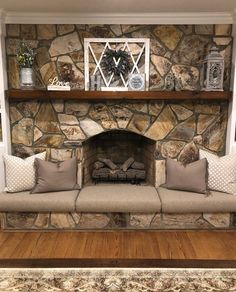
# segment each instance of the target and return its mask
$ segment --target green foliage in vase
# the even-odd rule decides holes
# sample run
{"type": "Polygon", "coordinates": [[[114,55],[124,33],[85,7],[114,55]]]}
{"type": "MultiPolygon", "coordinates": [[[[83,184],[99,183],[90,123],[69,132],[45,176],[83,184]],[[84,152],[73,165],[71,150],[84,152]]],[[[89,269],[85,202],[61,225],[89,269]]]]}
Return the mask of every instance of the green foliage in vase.
{"type": "Polygon", "coordinates": [[[115,51],[117,50],[108,49],[105,53],[103,57],[103,59],[101,63],[102,67],[106,72],[108,75],[113,74],[116,76],[120,76],[120,74],[124,75],[128,74],[131,69],[130,61],[130,57],[128,53],[127,52],[120,49],[121,50],[115,51]]]}
{"type": "Polygon", "coordinates": [[[30,46],[31,45],[27,44],[24,40],[22,40],[19,47],[16,58],[18,63],[21,68],[32,68],[33,66],[34,61],[36,53],[34,51],[30,46]]]}

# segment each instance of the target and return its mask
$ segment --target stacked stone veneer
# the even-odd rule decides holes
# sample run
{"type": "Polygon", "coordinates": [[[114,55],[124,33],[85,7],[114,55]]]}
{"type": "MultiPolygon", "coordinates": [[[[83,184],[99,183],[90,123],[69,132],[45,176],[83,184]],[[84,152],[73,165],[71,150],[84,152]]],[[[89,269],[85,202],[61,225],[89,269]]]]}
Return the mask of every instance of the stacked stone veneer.
{"type": "Polygon", "coordinates": [[[1,228],[8,230],[41,230],[70,229],[79,230],[92,229],[96,230],[107,229],[107,230],[114,229],[152,229],[156,230],[161,229],[235,229],[236,225],[236,221],[235,214],[225,213],[218,213],[214,214],[210,213],[182,214],[170,214],[150,213],[146,214],[138,213],[1,213],[1,228]]]}
{"type": "Polygon", "coordinates": [[[154,156],[156,160],[162,159],[167,157],[176,158],[185,163],[198,159],[198,146],[206,148],[220,155],[224,153],[227,121],[227,102],[195,102],[190,101],[176,102],[165,102],[161,101],[149,102],[127,102],[123,101],[117,102],[98,103],[92,102],[91,103],[68,101],[52,101],[44,102],[28,101],[26,102],[18,102],[10,104],[10,115],[13,153],[23,157],[46,149],[49,155],[49,159],[61,161],[67,159],[72,156],[75,148],[79,160],[83,160],[83,142],[93,136],[107,131],[120,129],[137,133],[151,139],[156,142],[156,148],[154,156]]]}
{"type": "MultiPolygon", "coordinates": [[[[47,85],[49,79],[56,76],[60,79],[70,81],[73,87],[83,89],[84,87],[84,57],[83,48],[84,38],[111,38],[115,37],[144,38],[150,38],[151,43],[150,50],[150,90],[163,90],[168,89],[168,81],[173,74],[178,81],[178,89],[194,90],[199,89],[199,79],[201,62],[212,45],[216,45],[220,51],[225,60],[224,89],[228,91],[230,80],[231,58],[232,44],[231,25],[132,25],[47,25],[42,24],[38,25],[14,24],[9,24],[7,28],[6,48],[8,65],[8,79],[10,88],[19,88],[20,84],[19,79],[19,69],[16,60],[16,55],[20,40],[25,39],[36,51],[36,56],[35,69],[37,73],[37,84],[43,86],[47,85]]],[[[101,53],[102,47],[98,45],[95,49],[95,54],[99,57],[101,53]]],[[[137,48],[133,47],[133,53],[137,52],[137,48]]]]}

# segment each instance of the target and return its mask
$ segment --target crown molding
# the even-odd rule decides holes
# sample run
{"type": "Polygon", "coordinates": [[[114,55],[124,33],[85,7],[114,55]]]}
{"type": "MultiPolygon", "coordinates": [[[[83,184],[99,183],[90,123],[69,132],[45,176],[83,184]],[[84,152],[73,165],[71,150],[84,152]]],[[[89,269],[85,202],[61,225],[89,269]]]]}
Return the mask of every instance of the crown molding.
{"type": "Polygon", "coordinates": [[[6,13],[4,12],[5,23],[32,24],[232,24],[235,20],[235,12],[222,12],[212,13],[208,12],[196,13],[161,13],[119,14],[97,14],[93,13],[89,14],[77,13],[40,13],[8,12],[6,13]]]}

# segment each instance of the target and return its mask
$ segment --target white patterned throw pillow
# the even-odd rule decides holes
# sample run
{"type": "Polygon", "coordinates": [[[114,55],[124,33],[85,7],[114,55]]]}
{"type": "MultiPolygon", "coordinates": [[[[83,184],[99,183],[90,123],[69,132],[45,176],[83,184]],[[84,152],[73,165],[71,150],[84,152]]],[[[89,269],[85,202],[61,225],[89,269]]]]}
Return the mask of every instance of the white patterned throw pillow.
{"type": "Polygon", "coordinates": [[[199,153],[200,159],[206,158],[208,162],[208,185],[209,189],[236,195],[236,154],[227,155],[222,157],[218,157],[218,156],[208,152],[200,149],[199,153]]]}
{"type": "Polygon", "coordinates": [[[35,158],[37,158],[45,160],[46,156],[46,152],[42,152],[42,153],[37,154],[24,159],[14,156],[5,154],[4,153],[3,158],[5,165],[5,178],[6,186],[5,191],[10,192],[18,192],[23,191],[30,190],[34,187],[35,183],[35,173],[34,162],[35,158]]]}

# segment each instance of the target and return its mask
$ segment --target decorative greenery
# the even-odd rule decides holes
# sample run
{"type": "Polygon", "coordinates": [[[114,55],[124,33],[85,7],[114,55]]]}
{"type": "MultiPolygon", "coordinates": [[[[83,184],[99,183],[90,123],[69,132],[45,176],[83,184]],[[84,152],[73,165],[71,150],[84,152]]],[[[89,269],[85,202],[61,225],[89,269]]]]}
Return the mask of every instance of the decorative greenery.
{"type": "Polygon", "coordinates": [[[30,46],[31,45],[27,44],[24,40],[22,40],[19,47],[16,58],[18,63],[21,68],[32,68],[33,66],[34,61],[36,53],[34,51],[30,46]]]}
{"type": "Polygon", "coordinates": [[[120,49],[118,51],[110,49],[108,49],[105,53],[103,57],[103,59],[101,63],[102,67],[107,73],[108,74],[113,74],[116,76],[120,76],[120,74],[124,75],[128,74],[131,68],[130,61],[130,57],[128,53],[127,52],[120,49]]]}

